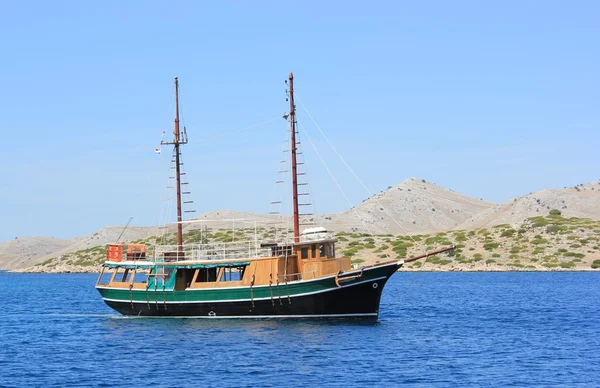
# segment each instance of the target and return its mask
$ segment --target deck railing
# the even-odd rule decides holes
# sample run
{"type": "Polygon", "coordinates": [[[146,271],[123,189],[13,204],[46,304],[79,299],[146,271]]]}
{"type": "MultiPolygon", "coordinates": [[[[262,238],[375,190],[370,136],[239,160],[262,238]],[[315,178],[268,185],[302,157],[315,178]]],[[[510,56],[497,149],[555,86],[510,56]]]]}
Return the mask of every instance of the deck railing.
{"type": "Polygon", "coordinates": [[[183,245],[181,249],[176,245],[158,245],[153,247],[154,257],[155,262],[163,260],[168,261],[172,260],[183,261],[225,260],[229,260],[246,259],[254,257],[267,257],[271,256],[271,249],[262,247],[254,241],[238,241],[230,243],[189,244],[183,245]]]}
{"type": "MultiPolygon", "coordinates": [[[[261,246],[262,241],[254,240],[247,241],[223,242],[208,243],[204,244],[198,243],[194,243],[184,244],[181,248],[177,245],[151,245],[133,244],[113,245],[109,246],[108,261],[120,261],[125,258],[125,252],[127,252],[127,260],[131,260],[142,259],[156,261],[193,261],[216,260],[230,260],[245,259],[257,257],[269,257],[273,255],[273,248],[279,248],[294,245],[293,240],[287,241],[279,241],[275,244],[269,240],[265,246],[261,246]],[[132,253],[129,252],[129,246],[136,246],[136,252],[132,253]],[[138,251],[143,251],[143,255],[139,255],[138,251]],[[137,258],[134,254],[138,254],[137,258]]],[[[328,233],[321,233],[309,236],[301,236],[300,243],[307,243],[335,239],[335,235],[328,233]]]]}

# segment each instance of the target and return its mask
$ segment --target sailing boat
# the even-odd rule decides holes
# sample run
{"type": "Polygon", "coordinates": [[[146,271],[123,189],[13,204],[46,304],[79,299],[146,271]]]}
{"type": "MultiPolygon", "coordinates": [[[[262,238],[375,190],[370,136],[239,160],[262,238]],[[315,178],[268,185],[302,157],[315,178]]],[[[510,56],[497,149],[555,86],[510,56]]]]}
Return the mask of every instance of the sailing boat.
{"type": "Polygon", "coordinates": [[[185,133],[180,133],[178,83],[175,77],[176,111],[173,142],[165,143],[174,146],[177,208],[177,245],[108,244],[106,259],[95,287],[107,305],[124,315],[213,318],[378,318],[382,290],[389,279],[404,263],[454,249],[450,247],[405,260],[398,260],[352,269],[350,257],[336,257],[337,239],[323,228],[311,228],[300,232],[296,152],[296,114],[294,101],[293,74],[289,74],[289,86],[292,188],[293,198],[293,239],[266,243],[248,242],[183,244],[180,157],[180,146],[188,142],[185,133]]]}

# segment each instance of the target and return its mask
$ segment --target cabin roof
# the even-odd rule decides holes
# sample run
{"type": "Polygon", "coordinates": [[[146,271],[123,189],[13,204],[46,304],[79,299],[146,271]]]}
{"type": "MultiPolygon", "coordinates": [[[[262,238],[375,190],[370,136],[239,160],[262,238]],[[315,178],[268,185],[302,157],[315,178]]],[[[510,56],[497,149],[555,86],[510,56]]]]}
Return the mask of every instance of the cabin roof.
{"type": "Polygon", "coordinates": [[[153,261],[134,261],[112,262],[105,262],[105,266],[111,268],[136,269],[147,269],[157,267],[187,268],[190,269],[205,268],[228,267],[240,267],[250,264],[250,260],[246,261],[234,260],[215,260],[210,262],[206,261],[202,262],[194,261],[179,261],[175,262],[153,261]]]}
{"type": "Polygon", "coordinates": [[[336,243],[338,239],[334,238],[326,238],[322,239],[308,240],[297,242],[290,242],[280,243],[276,242],[270,243],[262,243],[261,246],[266,248],[271,247],[284,247],[303,246],[315,244],[326,243],[336,243]]]}

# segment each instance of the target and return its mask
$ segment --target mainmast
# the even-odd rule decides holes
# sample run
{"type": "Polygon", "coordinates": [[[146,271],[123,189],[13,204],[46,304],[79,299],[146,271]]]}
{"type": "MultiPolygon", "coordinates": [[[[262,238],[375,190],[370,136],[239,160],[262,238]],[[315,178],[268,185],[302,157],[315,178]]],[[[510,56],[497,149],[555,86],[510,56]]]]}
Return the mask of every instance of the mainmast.
{"type": "Polygon", "coordinates": [[[294,233],[294,242],[298,244],[300,235],[299,224],[298,188],[297,175],[296,148],[296,138],[295,140],[296,130],[295,107],[294,100],[293,77],[293,73],[289,73],[289,85],[290,119],[291,141],[291,159],[293,202],[293,211],[294,233]]]}
{"type": "Polygon", "coordinates": [[[175,76],[175,92],[176,112],[174,124],[174,138],[173,142],[161,142],[161,144],[168,145],[174,145],[175,159],[175,169],[177,205],[177,240],[178,250],[181,251],[183,246],[182,217],[181,185],[180,158],[180,145],[187,144],[187,138],[182,138],[181,136],[179,124],[179,112],[178,89],[178,78],[175,76]]]}

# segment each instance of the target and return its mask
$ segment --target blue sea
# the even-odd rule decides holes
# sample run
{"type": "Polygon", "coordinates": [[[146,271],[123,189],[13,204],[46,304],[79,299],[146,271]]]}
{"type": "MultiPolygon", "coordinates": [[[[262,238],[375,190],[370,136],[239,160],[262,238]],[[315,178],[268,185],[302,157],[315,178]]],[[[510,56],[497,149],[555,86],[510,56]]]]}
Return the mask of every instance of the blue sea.
{"type": "Polygon", "coordinates": [[[0,272],[0,387],[98,386],[158,387],[206,386],[257,387],[282,386],[344,386],[379,387],[400,385],[430,387],[487,386],[549,387],[600,386],[600,273],[396,273],[384,289],[379,321],[335,320],[283,321],[126,318],[116,314],[103,303],[94,288],[96,275],[13,274],[0,272]]]}

